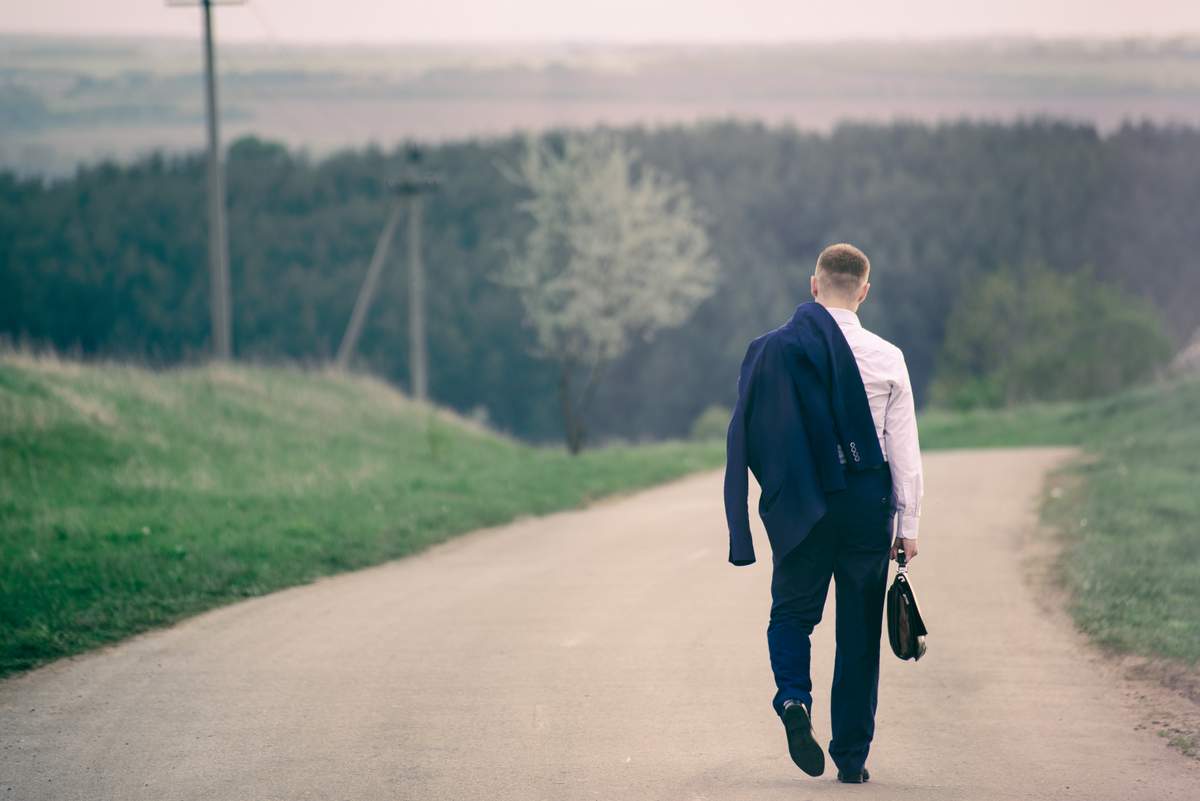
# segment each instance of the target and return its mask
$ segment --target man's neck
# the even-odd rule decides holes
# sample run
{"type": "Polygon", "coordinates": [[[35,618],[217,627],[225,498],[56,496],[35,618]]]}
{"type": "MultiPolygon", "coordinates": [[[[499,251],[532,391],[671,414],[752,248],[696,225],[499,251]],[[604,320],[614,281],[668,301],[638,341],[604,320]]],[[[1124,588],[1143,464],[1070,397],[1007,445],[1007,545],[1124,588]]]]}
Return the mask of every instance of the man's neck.
{"type": "Polygon", "coordinates": [[[850,311],[856,314],[860,304],[848,301],[820,298],[816,298],[816,301],[828,309],[833,309],[835,308],[850,311]]]}

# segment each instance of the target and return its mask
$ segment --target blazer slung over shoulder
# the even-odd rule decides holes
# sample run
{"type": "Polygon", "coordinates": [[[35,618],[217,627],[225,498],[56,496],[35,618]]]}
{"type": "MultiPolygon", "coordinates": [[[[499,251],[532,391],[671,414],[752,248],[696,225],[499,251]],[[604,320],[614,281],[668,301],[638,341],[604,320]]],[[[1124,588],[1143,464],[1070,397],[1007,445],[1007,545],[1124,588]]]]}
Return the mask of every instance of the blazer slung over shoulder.
{"type": "Polygon", "coordinates": [[[803,539],[826,512],[825,494],[845,489],[845,471],[880,467],[883,460],[863,383],[852,351],[834,318],[817,302],[800,303],[789,322],[751,341],[739,373],[737,401],[728,430],[724,498],[730,540],[729,561],[735,565],[749,565],[756,561],[749,524],[748,507],[748,470],[753,473],[762,490],[759,506],[776,564],[803,539]]]}

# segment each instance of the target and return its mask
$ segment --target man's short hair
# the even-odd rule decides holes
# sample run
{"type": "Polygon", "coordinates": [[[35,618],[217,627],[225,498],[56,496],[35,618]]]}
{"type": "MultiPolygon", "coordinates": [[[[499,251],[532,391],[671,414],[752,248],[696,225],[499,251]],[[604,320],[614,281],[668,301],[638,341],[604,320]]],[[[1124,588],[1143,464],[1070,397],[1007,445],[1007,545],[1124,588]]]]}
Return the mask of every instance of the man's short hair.
{"type": "Polygon", "coordinates": [[[853,296],[862,286],[869,276],[870,266],[869,260],[863,252],[854,246],[846,243],[838,243],[826,247],[819,255],[816,266],[816,272],[819,288],[840,296],[853,296]]]}

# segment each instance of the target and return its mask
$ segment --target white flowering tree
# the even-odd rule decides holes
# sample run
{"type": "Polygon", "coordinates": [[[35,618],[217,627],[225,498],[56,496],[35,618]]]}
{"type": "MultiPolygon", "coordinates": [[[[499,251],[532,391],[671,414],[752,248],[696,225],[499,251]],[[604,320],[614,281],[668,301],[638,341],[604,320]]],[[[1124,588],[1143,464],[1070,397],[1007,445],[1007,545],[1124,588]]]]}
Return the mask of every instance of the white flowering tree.
{"type": "Polygon", "coordinates": [[[714,289],[718,267],[709,252],[709,242],[685,185],[639,161],[636,151],[613,136],[602,134],[568,135],[558,151],[543,141],[529,140],[523,157],[508,175],[531,193],[522,206],[534,222],[519,254],[505,265],[501,280],[519,292],[527,320],[536,333],[536,354],[558,365],[560,402],[568,450],[578,454],[586,438],[584,414],[602,368],[638,342],[648,340],[660,329],[680,325],[714,289]]]}

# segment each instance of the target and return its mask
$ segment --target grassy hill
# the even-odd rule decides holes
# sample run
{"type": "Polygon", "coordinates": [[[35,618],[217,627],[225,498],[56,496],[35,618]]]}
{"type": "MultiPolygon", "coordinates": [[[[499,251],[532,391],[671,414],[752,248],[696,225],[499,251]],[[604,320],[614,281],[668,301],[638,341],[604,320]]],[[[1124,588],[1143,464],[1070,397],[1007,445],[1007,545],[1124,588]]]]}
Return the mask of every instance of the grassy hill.
{"type": "MultiPolygon", "coordinates": [[[[18,671],[236,600],[401,556],[473,528],[573,506],[723,463],[723,442],[608,447],[572,459],[560,450],[526,446],[435,408],[419,405],[373,378],[279,368],[215,366],[158,372],[117,365],[93,366],[0,353],[0,675],[18,671]]],[[[1060,566],[1079,625],[1106,646],[1195,664],[1200,660],[1200,379],[1159,385],[1098,401],[971,413],[927,412],[920,421],[924,448],[1079,444],[1086,457],[1067,469],[1045,501],[1046,518],[1064,531],[1066,544],[1060,566]]]]}
{"type": "Polygon", "coordinates": [[[1058,569],[1072,596],[1072,611],[1080,627],[1103,645],[1121,651],[1167,658],[1194,666],[1200,663],[1200,377],[1155,385],[1101,400],[1075,404],[1053,404],[969,413],[929,412],[920,421],[923,448],[1060,444],[1082,446],[1085,456],[1060,475],[1045,500],[1044,518],[1064,533],[1065,547],[1058,569]]]}
{"type": "Polygon", "coordinates": [[[607,447],[571,459],[562,450],[529,447],[434,408],[415,403],[376,379],[288,369],[215,366],[158,372],[117,365],[93,366],[10,353],[0,355],[0,675],[21,670],[228,602],[398,557],[470,529],[581,504],[602,496],[651,484],[723,462],[722,443],[607,447]]]}

